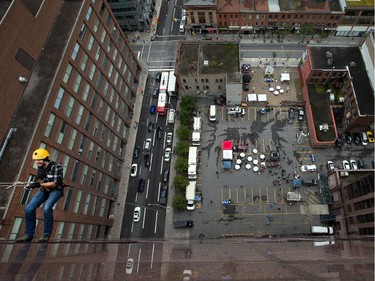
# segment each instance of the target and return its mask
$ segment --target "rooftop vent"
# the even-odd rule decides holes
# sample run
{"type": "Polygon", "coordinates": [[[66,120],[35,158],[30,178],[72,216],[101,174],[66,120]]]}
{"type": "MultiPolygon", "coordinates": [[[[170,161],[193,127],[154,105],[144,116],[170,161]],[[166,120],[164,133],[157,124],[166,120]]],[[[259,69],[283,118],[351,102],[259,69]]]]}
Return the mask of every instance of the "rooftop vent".
{"type": "Polygon", "coordinates": [[[356,66],[356,62],[355,61],[351,61],[350,64],[351,67],[355,67],[356,66]]]}
{"type": "Polygon", "coordinates": [[[331,51],[327,51],[326,53],[327,61],[328,65],[332,65],[333,63],[333,55],[331,51]]]}
{"type": "Polygon", "coordinates": [[[208,66],[209,65],[209,61],[208,60],[204,60],[203,64],[204,66],[208,66]]]}

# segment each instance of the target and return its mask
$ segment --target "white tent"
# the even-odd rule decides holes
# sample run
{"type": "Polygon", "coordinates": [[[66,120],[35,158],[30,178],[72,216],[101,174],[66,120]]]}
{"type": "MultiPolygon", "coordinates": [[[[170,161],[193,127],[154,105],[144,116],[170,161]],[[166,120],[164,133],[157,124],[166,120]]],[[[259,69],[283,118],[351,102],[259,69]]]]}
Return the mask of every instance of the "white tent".
{"type": "Polygon", "coordinates": [[[268,65],[265,69],[265,74],[267,75],[268,74],[272,75],[274,72],[274,68],[270,65],[268,65]]]}
{"type": "Polygon", "coordinates": [[[255,94],[248,94],[247,101],[248,102],[258,101],[257,100],[257,95],[255,94]]]}
{"type": "Polygon", "coordinates": [[[280,78],[281,82],[287,81],[290,81],[290,74],[288,73],[282,73],[281,76],[281,80],[280,78]]]}
{"type": "Polygon", "coordinates": [[[267,102],[267,95],[265,94],[258,94],[258,101],[261,102],[267,102]]]}
{"type": "Polygon", "coordinates": [[[232,160],[233,158],[233,151],[231,150],[223,150],[223,159],[228,160],[232,160]]]}

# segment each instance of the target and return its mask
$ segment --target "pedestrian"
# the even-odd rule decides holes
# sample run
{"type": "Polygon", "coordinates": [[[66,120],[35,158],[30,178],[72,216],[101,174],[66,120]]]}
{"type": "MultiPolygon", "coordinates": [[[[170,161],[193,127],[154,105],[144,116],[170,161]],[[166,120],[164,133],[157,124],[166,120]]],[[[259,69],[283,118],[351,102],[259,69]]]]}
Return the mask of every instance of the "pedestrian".
{"type": "Polygon", "coordinates": [[[212,199],[211,201],[210,199],[210,203],[213,203],[212,199]]]}
{"type": "Polygon", "coordinates": [[[25,188],[29,190],[39,188],[30,202],[25,209],[25,221],[26,223],[24,236],[16,240],[16,242],[31,242],[35,233],[36,227],[36,209],[44,203],[43,209],[44,215],[44,227],[42,235],[38,242],[47,242],[49,239],[53,229],[53,207],[58,200],[63,196],[63,165],[50,160],[49,158],[50,154],[46,149],[40,148],[33,152],[32,157],[38,168],[34,183],[29,183],[25,188]]]}

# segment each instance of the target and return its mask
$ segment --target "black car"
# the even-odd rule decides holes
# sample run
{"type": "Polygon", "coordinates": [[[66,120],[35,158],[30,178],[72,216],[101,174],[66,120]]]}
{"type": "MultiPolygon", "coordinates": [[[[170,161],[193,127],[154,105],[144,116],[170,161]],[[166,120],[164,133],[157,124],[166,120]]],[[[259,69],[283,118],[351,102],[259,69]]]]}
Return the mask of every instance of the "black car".
{"type": "Polygon", "coordinates": [[[144,163],[146,167],[149,167],[150,165],[150,155],[149,154],[145,154],[144,157],[144,163]]]}
{"type": "Polygon", "coordinates": [[[148,125],[148,130],[149,132],[153,132],[154,130],[154,123],[153,122],[149,122],[148,125]]]}
{"type": "Polygon", "coordinates": [[[162,175],[162,179],[163,183],[167,183],[169,180],[169,168],[165,168],[167,169],[164,169],[162,175]]]}
{"type": "Polygon", "coordinates": [[[161,139],[163,135],[163,128],[162,127],[158,127],[157,130],[157,139],[161,139]]]}
{"type": "Polygon", "coordinates": [[[345,136],[345,140],[347,144],[351,144],[352,142],[352,137],[350,133],[346,133],[345,136]]]}
{"type": "Polygon", "coordinates": [[[302,108],[298,108],[298,119],[299,121],[303,121],[305,113],[304,114],[304,109],[302,108]]]}
{"type": "Polygon", "coordinates": [[[361,145],[361,138],[359,133],[357,132],[353,134],[353,140],[356,145],[361,145]]]}
{"type": "Polygon", "coordinates": [[[160,204],[165,205],[167,204],[168,192],[168,187],[167,185],[163,185],[161,188],[160,192],[159,201],[160,204]]]}
{"type": "Polygon", "coordinates": [[[139,157],[140,151],[140,146],[138,145],[136,145],[133,152],[133,158],[135,159],[139,157]]]}
{"type": "Polygon", "coordinates": [[[156,82],[160,82],[162,73],[160,72],[159,71],[156,75],[155,80],[156,82]]]}
{"type": "Polygon", "coordinates": [[[295,117],[295,112],[294,108],[290,108],[289,110],[288,117],[288,122],[289,124],[293,124],[295,117]]]}
{"type": "Polygon", "coordinates": [[[318,183],[316,179],[303,179],[301,182],[302,185],[305,186],[316,186],[318,183]]]}
{"type": "Polygon", "coordinates": [[[249,91],[249,83],[243,83],[242,86],[243,91],[249,91]]]}
{"type": "Polygon", "coordinates": [[[138,192],[143,193],[144,191],[145,185],[145,181],[142,177],[140,180],[139,178],[138,185],[138,192]]]}
{"type": "Polygon", "coordinates": [[[174,224],[174,228],[190,228],[194,226],[194,222],[192,221],[175,221],[174,224]]]}
{"type": "Polygon", "coordinates": [[[357,161],[358,169],[365,169],[365,165],[363,160],[360,159],[357,161]]]}

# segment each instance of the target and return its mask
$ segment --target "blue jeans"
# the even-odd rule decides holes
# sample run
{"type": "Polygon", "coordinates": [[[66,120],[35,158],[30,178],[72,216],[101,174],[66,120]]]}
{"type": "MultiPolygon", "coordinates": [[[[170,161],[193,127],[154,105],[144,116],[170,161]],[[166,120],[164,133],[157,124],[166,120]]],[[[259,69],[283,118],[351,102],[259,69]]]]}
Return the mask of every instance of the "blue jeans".
{"type": "Polygon", "coordinates": [[[51,235],[53,228],[53,207],[58,200],[63,196],[63,192],[58,189],[48,192],[39,190],[32,199],[25,209],[25,218],[26,222],[25,235],[34,235],[36,227],[36,209],[40,206],[45,202],[43,209],[44,213],[44,227],[43,234],[47,235],[51,235]]]}

